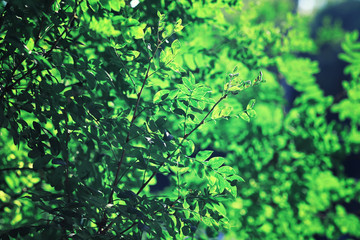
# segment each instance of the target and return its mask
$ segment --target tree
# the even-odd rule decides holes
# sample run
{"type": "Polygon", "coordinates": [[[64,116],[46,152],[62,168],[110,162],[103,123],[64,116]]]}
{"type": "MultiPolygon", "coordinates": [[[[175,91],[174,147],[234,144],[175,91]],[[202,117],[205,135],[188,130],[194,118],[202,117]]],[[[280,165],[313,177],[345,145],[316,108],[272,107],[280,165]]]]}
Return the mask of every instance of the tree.
{"type": "MultiPolygon", "coordinates": [[[[207,161],[212,151],[201,151],[194,154],[194,144],[189,138],[211,119],[228,117],[231,111],[217,107],[230,95],[234,95],[263,81],[261,73],[254,81],[239,81],[236,69],[227,78],[221,92],[210,95],[212,89],[198,81],[174,62],[182,44],[174,36],[183,29],[182,20],[178,19],[172,23],[159,11],[147,25],[143,15],[134,16],[135,11],[123,1],[73,1],[67,2],[54,1],[40,5],[35,1],[8,2],[3,8],[1,22],[2,74],[1,99],[2,155],[7,167],[1,168],[4,189],[1,193],[5,203],[1,210],[6,212],[2,224],[2,237],[28,237],[46,240],[50,237],[86,239],[93,238],[107,239],[114,237],[138,239],[147,234],[158,239],[194,235],[200,222],[216,227],[226,223],[220,197],[237,196],[236,184],[243,180],[232,167],[224,165],[223,158],[213,158],[207,161]],[[158,172],[174,174],[172,190],[163,196],[158,196],[149,192],[149,186],[158,172]],[[192,190],[180,179],[189,172],[207,176],[201,188],[192,190]],[[199,165],[194,169],[188,168],[194,161],[199,165]]],[[[248,119],[255,102],[251,100],[247,108],[238,112],[240,117],[248,119]]]]}

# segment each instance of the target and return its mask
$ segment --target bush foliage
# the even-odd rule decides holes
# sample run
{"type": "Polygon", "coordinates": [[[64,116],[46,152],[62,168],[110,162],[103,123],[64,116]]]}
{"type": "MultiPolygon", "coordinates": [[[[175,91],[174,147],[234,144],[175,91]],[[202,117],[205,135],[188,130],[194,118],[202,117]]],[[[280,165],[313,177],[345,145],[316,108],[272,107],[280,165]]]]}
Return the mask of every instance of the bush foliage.
{"type": "Polygon", "coordinates": [[[360,202],[360,184],[344,174],[343,160],[359,153],[360,134],[359,69],[360,51],[357,32],[345,34],[342,39],[343,52],[339,57],[349,63],[345,71],[352,79],[343,83],[346,95],[340,99],[324,95],[314,76],[319,70],[318,63],[301,55],[317,53],[318,43],[328,39],[311,40],[307,17],[291,14],[292,5],[287,1],[158,1],[145,1],[134,7],[125,0],[17,1],[2,2],[0,21],[1,74],[0,97],[0,187],[1,210],[0,231],[2,239],[147,239],[208,239],[223,234],[230,239],[314,239],[323,236],[333,240],[343,235],[359,237],[360,219],[346,207],[360,202]],[[160,192],[151,187],[161,184],[159,174],[165,175],[170,181],[169,186],[160,192]],[[288,103],[289,89],[294,89],[298,94],[291,107],[288,103]],[[329,113],[337,113],[340,120],[328,120],[329,113]]]}

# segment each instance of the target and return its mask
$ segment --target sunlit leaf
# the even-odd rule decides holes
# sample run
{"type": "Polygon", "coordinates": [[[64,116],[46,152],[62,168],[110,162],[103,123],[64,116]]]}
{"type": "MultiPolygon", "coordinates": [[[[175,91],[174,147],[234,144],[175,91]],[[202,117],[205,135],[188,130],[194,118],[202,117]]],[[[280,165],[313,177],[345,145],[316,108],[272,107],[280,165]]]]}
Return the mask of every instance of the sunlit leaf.
{"type": "Polygon", "coordinates": [[[208,163],[207,161],[208,166],[213,167],[211,168],[216,169],[223,165],[225,161],[225,159],[221,157],[214,157],[210,159],[209,159],[208,163]]]}
{"type": "Polygon", "coordinates": [[[206,160],[212,155],[213,151],[209,150],[203,150],[205,151],[201,151],[197,153],[196,158],[199,161],[204,161],[206,160]]]}
{"type": "Polygon", "coordinates": [[[243,112],[239,114],[239,117],[248,122],[250,122],[250,118],[246,112],[243,112]]]}
{"type": "Polygon", "coordinates": [[[247,105],[246,110],[252,109],[254,107],[256,100],[255,99],[251,99],[247,105]]]}

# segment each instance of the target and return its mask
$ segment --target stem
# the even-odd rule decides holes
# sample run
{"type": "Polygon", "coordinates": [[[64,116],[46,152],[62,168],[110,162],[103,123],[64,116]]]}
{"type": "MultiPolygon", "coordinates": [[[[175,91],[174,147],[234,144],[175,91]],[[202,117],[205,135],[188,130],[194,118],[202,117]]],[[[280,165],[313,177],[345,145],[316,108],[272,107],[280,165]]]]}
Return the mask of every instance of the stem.
{"type": "Polygon", "coordinates": [[[204,124],[206,119],[212,112],[218,104],[228,96],[227,92],[226,94],[221,97],[213,106],[210,111],[209,111],[198,125],[192,129],[189,133],[184,135],[184,139],[185,139],[189,136],[203,124],[204,124]]]}
{"type": "MultiPolygon", "coordinates": [[[[130,130],[138,116],[136,113],[137,113],[140,103],[142,93],[147,81],[149,77],[149,73],[151,66],[151,62],[154,58],[158,49],[163,42],[159,40],[156,48],[152,56],[149,60],[148,67],[146,71],[144,79],[140,90],[137,94],[137,99],[136,103],[132,117],[130,124],[129,129],[127,133],[125,144],[129,143],[131,139],[130,138],[130,130]]],[[[112,185],[111,190],[108,201],[109,204],[113,202],[113,196],[115,191],[115,187],[116,187],[119,181],[119,176],[122,164],[125,158],[126,149],[123,147],[120,159],[117,164],[117,167],[115,177],[112,185]]],[[[102,228],[106,225],[107,219],[106,212],[104,211],[103,217],[98,226],[99,226],[98,233],[100,234],[104,234],[109,228],[109,226],[102,228]]]]}
{"type": "MultiPolygon", "coordinates": [[[[157,33],[157,45],[155,50],[149,60],[149,62],[145,75],[140,91],[137,94],[137,99],[132,117],[127,135],[125,143],[126,144],[130,142],[130,130],[138,116],[137,113],[140,103],[142,93],[147,81],[152,74],[149,75],[152,60],[153,60],[156,54],[156,53],[160,47],[167,38],[166,38],[162,40],[159,39],[159,30],[157,33]]],[[[125,158],[126,153],[125,148],[123,148],[120,160],[117,165],[117,167],[114,181],[113,182],[111,191],[109,197],[108,203],[112,203],[113,201],[113,197],[116,185],[118,184],[119,180],[119,175],[122,164],[125,158]]],[[[102,234],[107,232],[111,224],[111,222],[107,227],[103,228],[100,225],[99,228],[98,233],[102,234]]],[[[105,211],[104,214],[102,221],[99,223],[103,226],[105,226],[107,220],[106,213],[105,211]]],[[[129,228],[120,233],[121,234],[134,226],[136,223],[134,222],[129,228]]],[[[148,184],[149,180],[147,182],[143,184],[143,187],[144,187],[148,184]]],[[[139,193],[141,192],[143,188],[139,191],[139,193]]],[[[151,178],[153,178],[153,174],[151,178]]],[[[135,91],[136,93],[136,88],[135,91]]]]}
{"type": "Polygon", "coordinates": [[[136,84],[128,70],[125,65],[120,58],[120,57],[117,52],[115,48],[115,47],[113,48],[115,53],[119,60],[122,66],[125,71],[126,75],[128,75],[128,76],[132,82],[134,86],[135,93],[138,94],[136,88],[136,84]]]}
{"type": "Polygon", "coordinates": [[[67,36],[70,31],[72,29],[68,27],[72,24],[76,16],[76,12],[77,8],[82,1],[79,3],[78,4],[78,0],[75,0],[75,6],[73,10],[72,16],[71,18],[65,27],[64,31],[59,35],[55,42],[52,46],[50,50],[49,51],[45,53],[45,57],[48,57],[55,48],[59,42],[62,36],[66,33],[67,36]]]}
{"type": "Polygon", "coordinates": [[[186,134],[186,127],[187,115],[190,104],[191,99],[193,91],[191,91],[191,94],[190,94],[188,103],[185,113],[184,129],[184,137],[186,134]]]}
{"type": "Polygon", "coordinates": [[[68,146],[70,139],[70,134],[68,128],[68,114],[66,108],[64,109],[65,121],[65,130],[64,132],[66,135],[65,150],[64,150],[66,154],[63,156],[66,163],[65,172],[65,192],[67,196],[67,200],[69,204],[70,203],[71,195],[70,197],[71,193],[69,191],[68,187],[67,187],[69,183],[69,151],[68,146]]]}
{"type": "MultiPolygon", "coordinates": [[[[202,125],[204,124],[206,119],[212,112],[218,104],[228,96],[228,93],[226,93],[226,94],[219,98],[219,99],[213,106],[210,110],[204,117],[201,121],[201,122],[196,125],[189,133],[184,135],[184,137],[181,141],[177,148],[169,155],[167,159],[169,159],[173,156],[174,156],[177,150],[182,147],[183,142],[196,130],[202,125]]],[[[140,188],[136,194],[139,195],[143,190],[149,183],[156,174],[158,173],[162,166],[164,166],[165,162],[164,162],[158,167],[157,171],[153,172],[153,173],[150,177],[140,188]]]]}
{"type": "MultiPolygon", "coordinates": [[[[161,41],[160,41],[157,46],[156,50],[154,51],[153,55],[150,59],[142,85],[140,90],[138,94],[136,95],[138,96],[130,124],[126,139],[125,144],[129,143],[130,139],[130,130],[133,125],[135,120],[136,120],[137,116],[136,114],[139,107],[140,102],[142,93],[147,81],[149,77],[149,73],[151,65],[151,62],[154,58],[157,51],[162,43],[161,41]]],[[[118,184],[118,180],[121,167],[123,162],[125,158],[125,148],[123,148],[120,160],[117,165],[116,173],[109,198],[108,203],[112,203],[113,199],[113,195],[115,190],[115,186],[118,184]]]]}

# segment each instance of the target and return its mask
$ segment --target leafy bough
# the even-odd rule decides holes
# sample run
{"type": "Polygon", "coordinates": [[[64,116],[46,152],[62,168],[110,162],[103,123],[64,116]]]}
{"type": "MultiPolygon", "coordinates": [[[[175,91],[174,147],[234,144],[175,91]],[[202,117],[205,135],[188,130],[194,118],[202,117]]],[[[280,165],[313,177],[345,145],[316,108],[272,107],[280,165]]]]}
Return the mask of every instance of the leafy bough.
{"type": "MultiPolygon", "coordinates": [[[[188,207],[187,196],[180,196],[179,168],[186,167],[184,163],[179,163],[180,156],[187,156],[184,158],[190,159],[186,154],[185,149],[191,145],[188,140],[196,131],[210,119],[227,118],[234,116],[239,117],[247,121],[256,114],[253,108],[255,103],[254,99],[250,100],[247,106],[246,110],[234,115],[230,115],[231,111],[224,111],[219,108],[219,104],[223,102],[229,95],[236,95],[240,92],[263,81],[261,71],[257,78],[253,81],[240,81],[236,66],[229,77],[220,97],[215,101],[204,96],[209,92],[209,88],[199,83],[195,83],[195,77],[190,72],[189,77],[182,77],[182,84],[176,85],[177,89],[170,90],[166,89],[162,89],[155,94],[153,98],[153,104],[172,114],[184,117],[183,126],[183,136],[179,138],[175,138],[165,129],[160,145],[165,146],[166,156],[160,162],[149,155],[144,173],[143,182],[133,197],[136,198],[140,195],[158,173],[166,166],[172,167],[177,166],[178,193],[176,199],[167,205],[174,206],[178,204],[182,204],[184,209],[188,207]],[[151,168],[152,174],[145,180],[145,174],[148,169],[150,160],[158,164],[151,168]],[[177,107],[178,111],[174,111],[171,107],[174,103],[177,107]],[[205,115],[204,113],[207,104],[211,104],[205,115]],[[167,145],[172,145],[174,148],[167,148],[167,145]],[[179,201],[183,198],[183,202],[179,201]]],[[[135,137],[131,137],[131,130],[135,128],[140,128],[136,126],[136,121],[140,115],[139,110],[143,91],[150,77],[156,74],[161,74],[161,70],[169,68],[178,73],[183,70],[173,61],[180,50],[180,43],[177,39],[172,42],[171,47],[163,49],[159,55],[157,53],[173,34],[182,29],[181,21],[177,21],[175,26],[165,26],[163,14],[158,13],[159,18],[156,46],[152,52],[151,46],[146,48],[152,53],[149,59],[140,90],[136,91],[136,85],[130,73],[122,63],[126,73],[133,84],[137,96],[135,105],[132,112],[126,137],[125,145],[128,145],[135,137]]],[[[211,151],[200,151],[194,159],[197,162],[208,168],[213,174],[209,174],[207,178],[211,187],[207,194],[210,196],[215,191],[221,193],[226,189],[234,198],[238,195],[231,184],[235,181],[242,181],[243,179],[237,175],[234,169],[224,165],[224,159],[218,158],[212,158],[208,161],[212,153],[211,151]]],[[[118,160],[114,178],[108,200],[108,205],[112,207],[114,200],[114,194],[121,180],[130,169],[132,164],[120,174],[124,162],[126,158],[126,149],[124,146],[119,159],[113,151],[114,157],[118,160]]],[[[116,222],[117,218],[108,219],[106,212],[104,210],[102,219],[98,224],[98,234],[104,234],[108,232],[116,222]]],[[[148,122],[145,122],[146,130],[140,130],[145,134],[151,135],[149,137],[145,137],[150,146],[160,139],[161,131],[158,129],[152,130],[150,126],[152,119],[148,122]]],[[[119,233],[122,234],[137,225],[142,229],[147,229],[145,224],[139,220],[134,222],[119,233]]],[[[157,209],[153,214],[159,213],[157,209]]],[[[206,204],[204,203],[202,209],[206,204]]]]}

